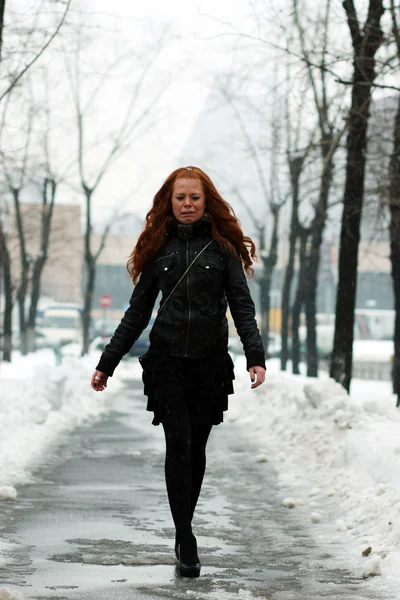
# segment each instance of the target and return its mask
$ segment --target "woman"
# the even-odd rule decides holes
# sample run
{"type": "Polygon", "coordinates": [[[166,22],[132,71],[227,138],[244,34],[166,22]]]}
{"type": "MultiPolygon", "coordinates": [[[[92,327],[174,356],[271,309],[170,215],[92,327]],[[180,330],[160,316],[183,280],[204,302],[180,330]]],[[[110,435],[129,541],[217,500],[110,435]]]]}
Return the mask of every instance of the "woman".
{"type": "Polygon", "coordinates": [[[230,205],[222,199],[209,177],[198,167],[186,167],[175,170],[166,180],[154,198],[152,207],[146,217],[146,224],[128,261],[127,267],[134,283],[140,278],[132,294],[129,307],[110,341],[106,346],[91,380],[92,389],[103,391],[120,360],[130,349],[149,322],[158,293],[162,293],[159,310],[150,334],[150,349],[139,359],[143,368],[144,393],[148,396],[147,409],[154,412],[153,425],[163,424],[166,442],[165,474],[170,507],[176,530],[175,550],[181,576],[197,577],[201,573],[196,540],[192,530],[192,519],[200,492],[206,465],[205,448],[212,426],[222,422],[228,395],[233,393],[234,366],[227,350],[228,342],[227,302],[242,343],[253,388],[263,384],[265,377],[265,354],[255,319],[255,311],[243,270],[252,275],[251,263],[255,255],[255,246],[251,239],[243,236],[239,223],[230,205]]]}

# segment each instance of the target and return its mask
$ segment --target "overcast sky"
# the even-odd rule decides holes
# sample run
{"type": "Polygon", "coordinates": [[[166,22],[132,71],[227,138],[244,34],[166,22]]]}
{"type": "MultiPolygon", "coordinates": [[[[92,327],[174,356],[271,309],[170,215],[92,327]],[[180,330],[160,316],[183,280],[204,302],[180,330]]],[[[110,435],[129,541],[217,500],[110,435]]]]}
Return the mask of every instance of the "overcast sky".
{"type": "MultiPolygon", "coordinates": [[[[180,37],[160,55],[156,68],[161,73],[170,73],[172,82],[157,106],[158,117],[151,130],[146,132],[125,156],[121,158],[100,187],[95,198],[95,217],[111,209],[116,202],[123,200],[125,209],[144,214],[150,207],[153,196],[167,175],[180,164],[177,160],[209,93],[215,73],[229,71],[237,58],[230,49],[237,39],[234,35],[226,35],[228,28],[217,21],[222,20],[240,26],[252,14],[248,0],[148,0],[142,2],[127,0],[115,0],[111,3],[107,0],[79,0],[88,14],[93,13],[97,21],[105,26],[120,29],[123,36],[137,35],[138,21],[145,40],[152,29],[155,36],[164,23],[170,23],[172,35],[180,37]]],[[[104,106],[106,111],[107,101],[105,97],[104,106]]]]}

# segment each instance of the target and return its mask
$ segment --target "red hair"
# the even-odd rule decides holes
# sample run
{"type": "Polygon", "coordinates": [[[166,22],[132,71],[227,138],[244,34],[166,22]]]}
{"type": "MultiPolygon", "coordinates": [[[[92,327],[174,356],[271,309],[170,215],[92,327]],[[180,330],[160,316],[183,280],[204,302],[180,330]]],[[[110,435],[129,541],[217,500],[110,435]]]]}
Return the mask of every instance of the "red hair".
{"type": "Polygon", "coordinates": [[[172,194],[175,181],[180,178],[197,179],[201,181],[204,190],[206,211],[212,222],[212,236],[227,251],[241,260],[249,277],[253,277],[252,259],[256,259],[256,252],[255,245],[251,238],[244,236],[239,222],[231,205],[221,197],[208,175],[198,167],[185,167],[176,170],[170,174],[154,197],[152,207],[147,214],[145,228],[140,235],[127,263],[127,269],[135,285],[139,275],[154,255],[166,240],[170,223],[175,219],[172,209],[172,194]]]}

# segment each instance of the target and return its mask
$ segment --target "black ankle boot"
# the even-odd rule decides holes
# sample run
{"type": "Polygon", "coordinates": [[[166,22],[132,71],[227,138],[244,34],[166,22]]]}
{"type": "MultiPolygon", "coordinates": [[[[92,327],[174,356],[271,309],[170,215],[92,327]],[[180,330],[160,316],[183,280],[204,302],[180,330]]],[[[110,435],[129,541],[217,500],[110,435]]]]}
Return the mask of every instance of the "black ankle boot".
{"type": "Polygon", "coordinates": [[[194,578],[199,577],[201,566],[197,552],[197,542],[195,536],[193,535],[186,540],[180,540],[178,544],[179,573],[183,577],[190,577],[194,578]]]}

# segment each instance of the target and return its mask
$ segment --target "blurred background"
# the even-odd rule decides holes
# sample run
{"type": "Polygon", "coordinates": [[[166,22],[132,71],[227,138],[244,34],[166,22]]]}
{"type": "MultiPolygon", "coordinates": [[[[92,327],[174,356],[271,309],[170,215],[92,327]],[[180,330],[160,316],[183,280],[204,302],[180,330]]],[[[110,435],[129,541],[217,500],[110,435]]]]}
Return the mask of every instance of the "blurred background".
{"type": "MultiPolygon", "coordinates": [[[[390,378],[395,352],[395,281],[392,277],[394,237],[399,191],[399,8],[393,2],[310,0],[182,0],[137,2],[94,0],[1,0],[0,115],[0,296],[2,360],[10,361],[14,350],[27,354],[44,345],[80,343],[84,355],[95,338],[99,347],[109,338],[127,306],[133,288],[125,267],[155,194],[172,169],[194,164],[208,173],[241,222],[245,234],[255,241],[259,257],[249,284],[267,352],[297,372],[304,361],[312,377],[331,360],[335,333],[344,341],[341,352],[357,360],[352,366],[370,377],[390,378]],[[344,273],[346,251],[353,266],[352,273],[344,273]],[[343,321],[343,306],[347,306],[351,319],[343,321]],[[346,300],[345,291],[350,290],[355,299],[346,300]]],[[[231,350],[240,351],[232,323],[231,350]]]]}

